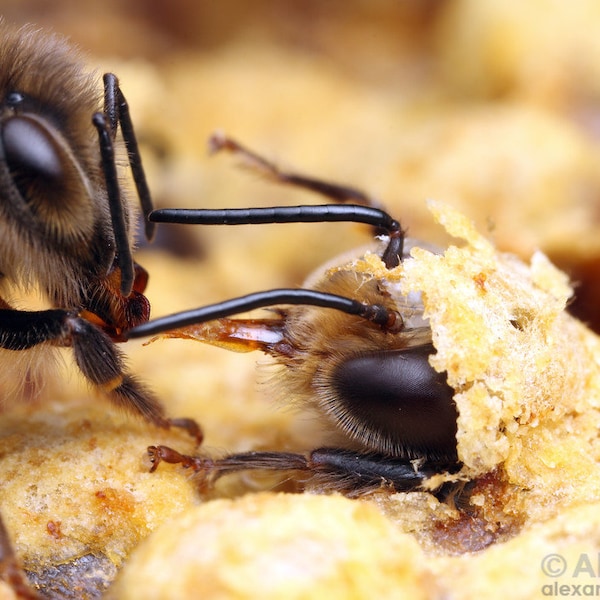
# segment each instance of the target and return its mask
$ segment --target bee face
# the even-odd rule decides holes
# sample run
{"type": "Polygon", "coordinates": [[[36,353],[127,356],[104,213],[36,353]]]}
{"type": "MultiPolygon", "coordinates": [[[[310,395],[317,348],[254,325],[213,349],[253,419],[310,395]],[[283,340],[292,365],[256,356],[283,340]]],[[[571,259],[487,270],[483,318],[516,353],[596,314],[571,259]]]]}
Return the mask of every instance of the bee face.
{"type": "Polygon", "coordinates": [[[310,206],[209,210],[168,209],[151,212],[151,221],[221,225],[329,221],[355,221],[370,224],[386,236],[379,249],[331,263],[301,289],[279,289],[251,294],[142,324],[128,332],[132,338],[167,331],[167,337],[189,338],[240,351],[258,349],[273,357],[277,370],[273,378],[284,401],[311,407],[318,416],[329,445],[303,454],[276,452],[248,452],[215,459],[204,456],[185,456],[165,446],[149,448],[154,468],[162,461],[183,464],[201,473],[205,482],[235,470],[260,469],[305,471],[323,481],[327,487],[353,494],[386,485],[400,492],[418,488],[432,475],[460,470],[457,452],[457,409],[445,374],[435,371],[429,361],[435,351],[420,295],[404,295],[401,289],[402,263],[415,241],[406,240],[399,223],[377,208],[366,194],[348,187],[319,181],[294,173],[284,172],[230,138],[218,137],[212,139],[212,147],[232,151],[266,179],[314,190],[341,204],[310,206]],[[280,305],[272,319],[229,319],[239,312],[280,305]]]}
{"type": "Polygon", "coordinates": [[[0,174],[0,271],[10,280],[24,285],[39,284],[56,304],[64,305],[78,296],[82,280],[106,273],[113,261],[115,246],[100,165],[97,137],[90,118],[100,108],[101,92],[96,78],[85,71],[79,55],[59,37],[49,36],[29,28],[15,29],[3,23],[0,27],[0,174]]]}
{"type": "Polygon", "coordinates": [[[401,293],[395,280],[398,271],[389,273],[383,268],[374,271],[359,255],[353,260],[329,270],[313,286],[319,291],[355,298],[367,304],[385,306],[391,311],[397,311],[402,320],[402,327],[393,333],[357,317],[308,306],[292,307],[286,311],[281,346],[286,352],[279,354],[277,345],[271,352],[280,366],[280,394],[311,407],[322,416],[322,425],[337,434],[337,439],[345,438],[358,450],[392,457],[429,458],[456,461],[456,409],[452,399],[454,391],[446,384],[445,374],[434,372],[429,363],[429,356],[435,353],[428,324],[423,315],[423,306],[419,296],[408,298],[401,293]]]}

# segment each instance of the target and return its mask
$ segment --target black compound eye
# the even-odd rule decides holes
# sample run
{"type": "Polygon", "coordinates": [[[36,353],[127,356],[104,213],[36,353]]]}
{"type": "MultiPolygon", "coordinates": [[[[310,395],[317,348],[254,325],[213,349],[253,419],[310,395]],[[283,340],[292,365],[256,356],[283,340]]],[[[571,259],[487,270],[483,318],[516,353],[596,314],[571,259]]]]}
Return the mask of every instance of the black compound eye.
{"type": "Polygon", "coordinates": [[[47,180],[59,180],[63,173],[63,168],[55,140],[49,135],[47,130],[38,121],[24,117],[14,117],[6,122],[1,133],[2,141],[7,160],[13,170],[26,174],[30,178],[42,177],[47,180]]]}
{"type": "Polygon", "coordinates": [[[89,239],[94,222],[93,211],[87,180],[82,175],[76,157],[60,132],[46,119],[35,113],[15,111],[15,115],[4,120],[0,125],[0,157],[7,167],[12,191],[9,200],[17,206],[21,203],[27,210],[21,212],[22,218],[27,220],[26,227],[36,227],[49,243],[63,246],[72,251],[74,244],[81,244],[81,239],[89,239]]]}
{"type": "Polygon", "coordinates": [[[374,352],[350,358],[340,363],[331,374],[329,382],[335,393],[327,402],[328,410],[347,433],[373,451],[404,457],[425,456],[432,458],[456,460],[457,410],[453,399],[454,391],[447,383],[445,373],[438,373],[430,365],[428,359],[436,351],[431,343],[406,349],[384,352],[374,352]]]}

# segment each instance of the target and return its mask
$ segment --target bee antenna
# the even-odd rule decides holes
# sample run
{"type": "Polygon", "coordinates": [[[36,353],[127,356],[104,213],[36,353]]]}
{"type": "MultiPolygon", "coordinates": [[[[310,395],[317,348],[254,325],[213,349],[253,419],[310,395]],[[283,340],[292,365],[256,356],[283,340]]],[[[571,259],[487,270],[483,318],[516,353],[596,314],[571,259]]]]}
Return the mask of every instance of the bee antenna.
{"type": "MultiPolygon", "coordinates": [[[[218,131],[209,138],[208,147],[211,154],[223,151],[228,152],[242,159],[242,165],[271,182],[295,187],[316,193],[337,203],[352,205],[359,205],[379,210],[379,203],[369,195],[357,188],[323,180],[292,171],[282,169],[273,162],[258,154],[222,132],[218,131]]],[[[390,236],[390,242],[382,257],[387,268],[392,268],[398,265],[403,255],[403,243],[406,232],[401,229],[399,223],[380,210],[379,217],[368,221],[350,218],[344,219],[331,219],[363,222],[370,224],[375,227],[377,234],[382,231],[390,236]]],[[[346,214],[350,216],[354,210],[350,208],[346,214]]],[[[295,222],[291,220],[275,222],[295,222]]]]}
{"type": "Polygon", "coordinates": [[[322,205],[313,205],[258,207],[239,209],[161,209],[153,211],[148,218],[154,222],[190,224],[219,225],[268,224],[277,223],[324,222],[356,222],[371,225],[386,233],[390,239],[382,258],[384,263],[388,269],[398,266],[403,254],[403,245],[405,233],[399,222],[379,208],[355,204],[326,204],[322,205]]]}
{"type": "Polygon", "coordinates": [[[156,226],[147,219],[153,209],[153,205],[143,166],[136,135],[131,118],[127,101],[119,86],[118,78],[113,73],[107,73],[103,75],[104,89],[104,112],[109,121],[113,141],[116,136],[117,124],[120,124],[123,137],[127,151],[129,161],[141,206],[144,219],[146,240],[150,241],[154,238],[156,226]]]}
{"type": "Polygon", "coordinates": [[[94,113],[92,121],[98,132],[102,167],[105,177],[108,200],[116,248],[117,262],[121,272],[121,292],[126,298],[132,292],[134,278],[134,265],[122,201],[119,186],[115,163],[113,140],[110,127],[105,115],[101,113],[94,113]]]}
{"type": "Polygon", "coordinates": [[[126,219],[121,196],[115,162],[114,142],[118,125],[120,125],[144,218],[146,238],[150,241],[154,238],[156,226],[148,218],[153,209],[151,197],[142,163],[138,145],[130,115],[127,101],[120,89],[117,77],[111,73],[106,73],[103,78],[104,86],[104,112],[94,114],[92,121],[98,132],[101,157],[101,164],[106,184],[108,201],[116,247],[117,262],[121,272],[121,293],[128,297],[133,287],[134,277],[134,266],[126,219]]]}
{"type": "Polygon", "coordinates": [[[227,317],[259,308],[267,308],[279,305],[307,305],[333,309],[363,318],[379,325],[388,330],[402,328],[402,319],[396,312],[381,305],[363,303],[350,298],[334,294],[307,289],[299,289],[281,288],[254,293],[198,308],[173,314],[144,323],[133,328],[127,333],[128,338],[137,338],[158,334],[162,332],[204,322],[227,317]]]}

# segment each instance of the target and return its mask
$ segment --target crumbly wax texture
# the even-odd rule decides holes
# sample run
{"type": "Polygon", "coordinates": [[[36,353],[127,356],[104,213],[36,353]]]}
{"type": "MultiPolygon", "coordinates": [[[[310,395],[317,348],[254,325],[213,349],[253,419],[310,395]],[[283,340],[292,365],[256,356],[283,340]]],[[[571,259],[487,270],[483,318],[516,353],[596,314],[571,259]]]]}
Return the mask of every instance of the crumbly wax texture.
{"type": "Polygon", "coordinates": [[[456,389],[455,399],[458,407],[458,451],[466,475],[472,479],[499,468],[508,483],[522,489],[532,504],[545,506],[568,494],[572,500],[598,496],[598,467],[600,411],[599,346],[598,337],[566,312],[572,290],[565,275],[554,267],[542,253],[535,253],[528,265],[514,256],[497,252],[489,241],[476,231],[466,218],[433,201],[430,209],[450,234],[465,241],[463,246],[451,246],[440,256],[415,247],[412,259],[405,261],[402,277],[405,290],[421,290],[432,329],[437,354],[430,360],[436,369],[447,372],[450,385],[456,389]]]}
{"type": "Polygon", "coordinates": [[[165,431],[129,418],[122,418],[108,410],[105,401],[87,398],[87,402],[68,400],[29,407],[22,405],[1,416],[0,432],[0,510],[16,551],[31,580],[61,597],[87,599],[106,588],[133,548],[168,517],[177,514],[196,501],[193,482],[173,471],[163,470],[154,474],[149,473],[149,462],[144,459],[144,450],[153,441],[193,447],[185,433],[176,430],[165,431]]]}
{"type": "MultiPolygon", "coordinates": [[[[464,465],[459,477],[469,480],[458,510],[427,493],[391,494],[384,490],[356,500],[335,496],[291,495],[268,492],[200,503],[195,482],[180,466],[162,465],[152,474],[143,458],[147,444],[164,443],[193,454],[193,443],[183,432],[164,432],[107,414],[105,402],[42,402],[39,407],[21,408],[3,415],[1,509],[19,555],[36,581],[69,586],[98,577],[97,589],[106,590],[120,569],[113,598],[183,597],[191,589],[203,589],[203,598],[267,598],[290,592],[289,576],[299,579],[299,598],[367,598],[373,590],[402,590],[402,597],[416,598],[447,594],[457,598],[503,597],[511,577],[530,573],[537,589],[546,583],[541,561],[553,548],[574,564],[580,553],[598,549],[598,520],[588,518],[600,508],[598,461],[599,339],[565,311],[572,290],[566,278],[540,253],[527,263],[497,250],[466,218],[441,204],[430,204],[435,216],[458,241],[439,254],[416,246],[400,267],[388,272],[376,254],[368,254],[351,268],[399,283],[405,292],[421,291],[437,354],[430,359],[457,391],[459,456],[464,465]]],[[[249,410],[245,389],[231,395],[246,407],[230,415],[227,402],[214,403],[232,368],[214,366],[212,377],[194,372],[194,386],[183,386],[183,374],[174,376],[160,355],[161,371],[168,375],[163,394],[176,399],[165,387],[190,395],[190,403],[171,407],[179,414],[198,417],[212,438],[208,446],[231,449],[233,440],[255,440],[258,424],[266,415],[249,410]],[[227,412],[213,424],[208,417],[220,410],[227,412]]],[[[287,444],[289,412],[272,410],[268,431],[279,436],[266,445],[272,449],[287,444]]],[[[209,358],[247,356],[213,350],[184,368],[196,368],[209,358]]],[[[139,358],[151,360],[152,346],[139,348],[139,358]]],[[[186,355],[193,349],[183,344],[172,348],[186,355]]],[[[531,597],[529,584],[516,597],[531,597]]]]}
{"type": "Polygon", "coordinates": [[[388,597],[391,583],[398,597],[427,598],[436,590],[436,584],[429,579],[422,553],[414,539],[400,531],[372,506],[335,495],[325,496],[261,493],[234,500],[218,500],[188,511],[177,519],[167,523],[132,555],[130,563],[109,596],[116,600],[189,598],[201,592],[204,598],[233,598],[292,599],[388,597]]]}

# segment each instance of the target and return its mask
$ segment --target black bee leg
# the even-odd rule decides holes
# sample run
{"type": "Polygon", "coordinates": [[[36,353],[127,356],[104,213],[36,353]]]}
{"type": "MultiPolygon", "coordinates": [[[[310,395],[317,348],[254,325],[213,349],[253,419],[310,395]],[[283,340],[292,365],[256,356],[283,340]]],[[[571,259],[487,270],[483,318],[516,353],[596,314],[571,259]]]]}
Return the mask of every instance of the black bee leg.
{"type": "Polygon", "coordinates": [[[114,403],[133,413],[140,415],[146,420],[162,427],[169,427],[169,422],[165,419],[160,402],[134,378],[126,372],[123,356],[106,333],[88,321],[65,310],[23,311],[2,308],[0,312],[0,347],[10,350],[22,351],[42,343],[48,343],[59,346],[72,346],[77,364],[85,377],[95,386],[107,394],[114,403]]]}
{"type": "Polygon", "coordinates": [[[43,597],[34,590],[30,585],[25,574],[20,565],[13,548],[7,531],[0,514],[0,579],[9,585],[18,600],[42,600],[43,597]]]}
{"type": "Polygon", "coordinates": [[[66,321],[77,365],[88,380],[101,390],[117,405],[129,411],[140,415],[147,421],[162,427],[169,427],[169,422],[164,416],[163,408],[157,398],[136,379],[126,372],[122,353],[118,350],[113,342],[104,332],[87,321],[78,317],[69,316],[66,321]]]}
{"type": "Polygon", "coordinates": [[[166,446],[150,446],[148,451],[152,464],[151,472],[155,470],[160,462],[179,464],[196,472],[200,478],[202,486],[209,485],[220,477],[229,473],[247,470],[263,470],[298,471],[307,473],[316,484],[322,483],[338,491],[351,495],[358,495],[384,487],[399,492],[405,492],[422,489],[425,481],[445,468],[450,472],[457,472],[459,464],[441,465],[437,463],[413,461],[406,459],[386,457],[374,454],[358,454],[351,451],[332,448],[322,448],[314,450],[307,455],[281,452],[250,452],[234,454],[216,459],[207,457],[183,455],[166,446]]]}
{"type": "Polygon", "coordinates": [[[22,311],[9,308],[5,302],[0,298],[0,347],[9,350],[22,351],[44,342],[58,340],[68,335],[68,327],[66,327],[66,320],[69,315],[67,311],[58,309],[39,311],[22,311]]]}

